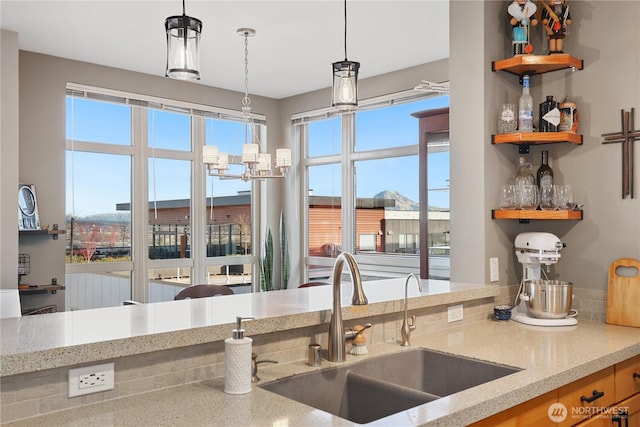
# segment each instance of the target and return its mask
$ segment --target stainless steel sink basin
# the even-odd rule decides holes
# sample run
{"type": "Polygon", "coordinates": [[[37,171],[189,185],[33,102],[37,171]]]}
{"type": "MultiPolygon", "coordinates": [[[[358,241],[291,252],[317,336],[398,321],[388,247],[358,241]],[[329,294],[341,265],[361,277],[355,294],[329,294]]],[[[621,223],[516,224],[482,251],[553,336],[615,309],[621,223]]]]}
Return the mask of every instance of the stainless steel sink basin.
{"type": "Polygon", "coordinates": [[[288,377],[262,385],[261,388],[270,391],[354,422],[364,424],[384,417],[519,371],[515,368],[424,349],[414,349],[407,351],[371,358],[351,365],[334,367],[309,373],[288,377]]]}

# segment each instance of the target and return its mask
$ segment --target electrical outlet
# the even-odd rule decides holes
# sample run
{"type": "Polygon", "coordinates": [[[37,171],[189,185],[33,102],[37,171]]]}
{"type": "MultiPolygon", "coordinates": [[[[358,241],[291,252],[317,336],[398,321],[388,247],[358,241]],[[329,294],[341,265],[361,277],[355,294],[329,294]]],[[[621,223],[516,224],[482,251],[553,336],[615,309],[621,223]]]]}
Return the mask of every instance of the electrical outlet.
{"type": "Polygon", "coordinates": [[[463,320],[463,307],[462,303],[457,305],[447,307],[448,322],[450,323],[452,322],[459,321],[463,320]]]}
{"type": "Polygon", "coordinates": [[[68,374],[68,397],[72,397],[104,391],[106,391],[114,389],[114,362],[105,364],[69,369],[68,374]]]}
{"type": "Polygon", "coordinates": [[[490,258],[490,282],[495,282],[499,281],[499,259],[496,257],[492,258],[490,258]]]}

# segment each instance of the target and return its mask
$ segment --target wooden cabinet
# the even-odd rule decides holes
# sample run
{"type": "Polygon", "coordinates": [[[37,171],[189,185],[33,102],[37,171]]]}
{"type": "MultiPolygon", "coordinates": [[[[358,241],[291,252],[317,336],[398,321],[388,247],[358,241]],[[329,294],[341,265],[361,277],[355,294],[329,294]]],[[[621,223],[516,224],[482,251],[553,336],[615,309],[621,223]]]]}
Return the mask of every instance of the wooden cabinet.
{"type": "Polygon", "coordinates": [[[615,401],[618,402],[636,393],[640,393],[640,356],[635,357],[627,360],[616,365],[615,376],[615,401]]]}
{"type": "Polygon", "coordinates": [[[640,393],[617,403],[611,408],[610,412],[599,415],[578,424],[577,427],[635,427],[640,426],[640,393]]]}
{"type": "MultiPolygon", "coordinates": [[[[631,427],[640,426],[640,392],[630,398],[620,402],[618,405],[619,408],[624,408],[626,412],[627,420],[626,426],[631,427]]],[[[623,426],[626,424],[618,424],[619,426],[623,426]]]]}
{"type": "Polygon", "coordinates": [[[551,405],[557,402],[557,390],[548,393],[518,405],[514,407],[472,424],[471,427],[536,427],[549,425],[550,421],[548,415],[548,410],[551,405]]]}
{"type": "Polygon", "coordinates": [[[632,358],[578,380],[545,394],[470,425],[472,427],[509,427],[541,426],[618,427],[640,427],[640,355],[632,358]],[[549,418],[549,408],[555,403],[562,404],[567,411],[566,417],[563,421],[556,423],[549,418]]]}
{"type": "Polygon", "coordinates": [[[558,389],[558,402],[568,409],[568,415],[565,420],[556,424],[560,427],[572,426],[579,422],[587,419],[596,414],[603,408],[611,406],[614,402],[614,366],[588,376],[558,389]]]}

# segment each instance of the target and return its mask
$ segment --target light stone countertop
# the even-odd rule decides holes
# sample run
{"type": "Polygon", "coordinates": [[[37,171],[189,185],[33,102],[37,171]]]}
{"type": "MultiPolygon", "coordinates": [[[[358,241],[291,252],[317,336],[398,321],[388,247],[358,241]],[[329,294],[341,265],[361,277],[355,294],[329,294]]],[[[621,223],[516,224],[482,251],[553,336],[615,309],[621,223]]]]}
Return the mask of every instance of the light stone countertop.
{"type": "MultiPolygon", "coordinates": [[[[4,319],[0,320],[0,377],[75,365],[223,340],[228,337],[236,316],[253,317],[257,320],[245,322],[253,336],[288,329],[295,324],[297,328],[325,324],[330,320],[332,301],[332,285],[306,288],[196,299],[65,312],[4,319]]],[[[364,289],[370,304],[363,306],[351,306],[352,286],[348,281],[342,284],[342,303],[344,320],[403,312],[404,278],[363,282],[364,289]]],[[[409,286],[409,309],[415,309],[480,299],[499,295],[499,286],[432,280],[423,280],[423,293],[418,292],[415,286],[409,286]]]]}
{"type": "MultiPolygon", "coordinates": [[[[485,320],[442,330],[414,338],[413,348],[422,347],[518,367],[525,370],[393,415],[366,425],[387,426],[463,426],[501,411],[629,358],[640,354],[640,329],[581,320],[577,326],[548,328],[523,325],[512,321],[504,322],[485,320]]],[[[14,426],[50,425],[61,426],[208,426],[352,426],[356,424],[274,394],[254,386],[252,393],[232,397],[223,392],[223,378],[214,380],[175,387],[82,407],[10,424],[14,426]]],[[[323,360],[321,368],[312,368],[301,362],[261,367],[262,383],[285,376],[328,367],[332,364],[323,360]]],[[[346,364],[385,353],[411,350],[395,344],[387,343],[370,347],[368,356],[348,356],[346,364]]]]}

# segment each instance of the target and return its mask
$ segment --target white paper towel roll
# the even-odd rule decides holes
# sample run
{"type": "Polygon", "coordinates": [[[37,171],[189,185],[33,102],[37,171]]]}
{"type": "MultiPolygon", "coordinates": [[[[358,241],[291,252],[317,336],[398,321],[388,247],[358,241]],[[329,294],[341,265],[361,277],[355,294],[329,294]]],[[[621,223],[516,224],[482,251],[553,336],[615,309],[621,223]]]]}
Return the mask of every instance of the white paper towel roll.
{"type": "Polygon", "coordinates": [[[243,394],[251,392],[252,388],[251,383],[251,369],[252,339],[246,337],[241,339],[237,339],[229,338],[225,340],[225,381],[224,392],[230,394],[243,394]]]}

